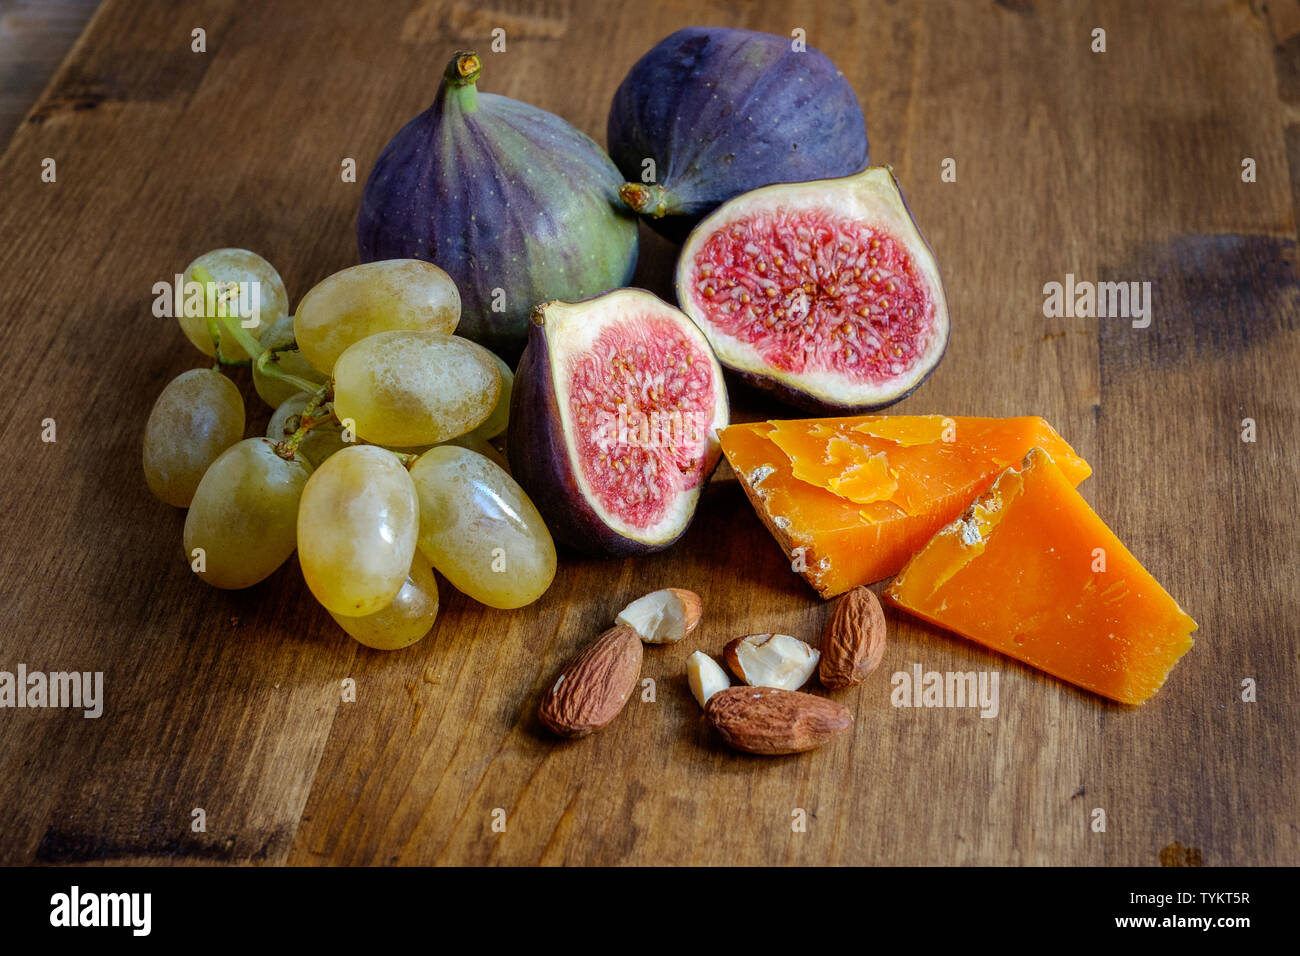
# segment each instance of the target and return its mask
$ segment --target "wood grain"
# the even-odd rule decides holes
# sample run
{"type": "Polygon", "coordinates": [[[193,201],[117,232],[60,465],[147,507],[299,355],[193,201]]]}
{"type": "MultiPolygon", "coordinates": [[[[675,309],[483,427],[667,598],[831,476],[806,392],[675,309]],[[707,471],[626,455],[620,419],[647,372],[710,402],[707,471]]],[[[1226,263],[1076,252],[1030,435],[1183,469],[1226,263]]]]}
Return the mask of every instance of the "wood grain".
{"type": "MultiPolygon", "coordinates": [[[[103,670],[108,703],[98,721],[55,710],[0,710],[0,863],[153,862],[484,864],[1161,863],[1175,841],[1208,865],[1300,862],[1296,520],[1299,492],[1296,214],[1300,155],[1300,16],[1295,3],[807,3],[672,2],[636,8],[582,1],[235,4],[108,1],[0,159],[0,319],[1,445],[0,668],[103,670]],[[884,666],[862,689],[837,696],[854,711],[855,729],[819,752],[777,760],[731,754],[708,730],[684,683],[684,658],[757,630],[818,635],[828,610],[787,567],[733,480],[716,479],[687,538],[664,555],[610,563],[566,556],[550,593],[519,613],[485,610],[443,585],[444,608],[433,636],[403,653],[368,652],[343,635],[309,597],[294,562],[248,593],[217,593],[195,581],[180,553],[181,513],[156,503],[142,481],[138,447],[148,410],[165,381],[199,362],[173,322],[150,316],[151,288],[209,247],[247,245],[277,264],[295,301],[318,279],[355,261],[352,227],[362,186],[340,181],[340,161],[353,156],[363,176],[389,136],[428,102],[451,49],[488,46],[491,28],[507,28],[508,52],[487,55],[482,86],[557,111],[600,140],[609,98],[627,68],[659,37],[692,22],[725,22],[784,34],[798,26],[842,67],[865,104],[875,161],[892,163],[940,260],[951,301],[954,337],[942,367],[898,412],[1046,416],[1095,467],[1084,495],[1201,625],[1196,644],[1155,699],[1138,710],[1116,706],[893,612],[884,666]],[[647,648],[643,675],[656,681],[653,703],[636,695],[613,725],[587,740],[556,742],[535,719],[538,699],[558,668],[632,597],[657,586],[687,586],[703,595],[707,618],[688,646],[647,648]],[[1153,282],[1154,322],[1142,331],[1119,319],[1044,319],[1042,286],[1065,277],[1153,282]],[[912,668],[1001,672],[1000,714],[892,708],[888,675],[912,668]],[[1107,29],[1107,53],[1090,53],[1090,31],[1107,29]],[[1257,160],[1258,182],[1241,182],[1242,157],[1257,160]],[[38,440],[44,418],[57,419],[57,443],[38,440]],[[207,30],[207,53],[190,52],[193,28],[207,30]],[[43,158],[57,160],[57,183],[40,181],[43,158]],[[1258,681],[1258,702],[1239,699],[1245,677],[1258,681]],[[957,160],[957,182],[939,180],[946,157],[957,160]],[[1258,442],[1239,439],[1246,417],[1257,422],[1258,442]],[[1089,829],[1094,807],[1108,815],[1104,834],[1089,829]],[[193,808],[206,810],[207,832],[191,830],[193,808]],[[356,703],[340,701],[346,678],[356,681],[356,703]]],[[[638,283],[666,294],[673,249],[647,232],[638,283]]],[[[783,413],[736,392],[738,418],[783,413]]],[[[252,430],[269,416],[246,386],[252,430]]]]}
{"type": "Polygon", "coordinates": [[[80,35],[99,4],[99,0],[0,0],[0,143],[7,143],[11,135],[45,88],[54,72],[80,35]]]}

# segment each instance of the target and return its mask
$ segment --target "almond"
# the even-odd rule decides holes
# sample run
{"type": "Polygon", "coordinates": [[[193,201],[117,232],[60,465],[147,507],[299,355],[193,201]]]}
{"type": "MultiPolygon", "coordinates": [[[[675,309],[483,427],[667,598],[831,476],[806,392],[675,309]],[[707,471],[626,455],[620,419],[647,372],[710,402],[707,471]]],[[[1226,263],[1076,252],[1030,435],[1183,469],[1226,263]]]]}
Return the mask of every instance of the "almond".
{"type": "Polygon", "coordinates": [[[819,675],[822,684],[831,689],[841,689],[861,683],[880,665],[886,646],[886,626],[883,611],[876,595],[868,587],[858,586],[844,594],[835,605],[822,639],[819,675]]]}
{"type": "Polygon", "coordinates": [[[739,680],[752,686],[776,687],[787,690],[797,690],[807,682],[818,665],[819,653],[804,642],[788,635],[778,634],[756,634],[733,640],[724,648],[724,659],[732,672],[739,680]]]}
{"type": "Polygon", "coordinates": [[[820,746],[849,728],[853,721],[851,711],[838,702],[804,693],[779,689],[734,686],[717,692],[710,697],[705,709],[706,717],[732,748],[750,753],[772,755],[803,752],[820,746]]]}
{"type": "Polygon", "coordinates": [[[666,588],[643,596],[629,604],[616,618],[615,623],[631,627],[638,632],[644,642],[653,644],[676,643],[694,631],[699,624],[702,614],[702,600],[694,591],[676,588],[666,588]]]}
{"type": "Polygon", "coordinates": [[[585,736],[607,725],[619,714],[636,687],[642,662],[642,645],[640,635],[630,627],[617,626],[605,632],[569,661],[543,698],[538,711],[540,720],[557,735],[574,738],[585,736]]]}

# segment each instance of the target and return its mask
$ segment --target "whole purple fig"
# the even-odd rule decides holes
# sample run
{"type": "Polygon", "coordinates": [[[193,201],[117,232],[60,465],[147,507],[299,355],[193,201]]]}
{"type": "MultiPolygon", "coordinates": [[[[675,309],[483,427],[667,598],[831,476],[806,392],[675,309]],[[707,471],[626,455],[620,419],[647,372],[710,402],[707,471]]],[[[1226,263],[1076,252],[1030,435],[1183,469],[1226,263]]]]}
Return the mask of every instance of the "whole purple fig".
{"type": "Polygon", "coordinates": [[[482,62],[474,52],[455,53],[432,105],[402,128],[381,153],[366,185],[356,226],[360,259],[418,258],[435,263],[453,277],[462,298],[462,316],[457,332],[509,358],[517,357],[527,340],[528,317],[535,304],[553,299],[581,299],[628,283],[637,259],[636,219],[617,198],[622,176],[597,144],[561,118],[523,102],[477,91],[482,62]]]}
{"type": "Polygon", "coordinates": [[[614,95],[606,133],[610,155],[628,181],[619,194],[662,235],[679,242],[703,216],[733,196],[771,184],[834,178],[856,173],[869,163],[865,119],[853,89],[832,61],[819,51],[786,37],[733,28],[689,27],[662,40],[635,64],[614,95]]]}

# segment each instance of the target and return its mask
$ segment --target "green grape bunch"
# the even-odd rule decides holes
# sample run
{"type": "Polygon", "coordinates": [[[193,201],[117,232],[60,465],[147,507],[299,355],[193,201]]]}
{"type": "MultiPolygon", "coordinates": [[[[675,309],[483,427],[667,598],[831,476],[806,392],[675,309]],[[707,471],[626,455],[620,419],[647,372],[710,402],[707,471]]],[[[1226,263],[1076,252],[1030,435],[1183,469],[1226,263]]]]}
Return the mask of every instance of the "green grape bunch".
{"type": "Polygon", "coordinates": [[[185,559],[196,577],[219,589],[251,588],[272,576],[295,552],[308,590],[344,632],[371,649],[395,650],[413,645],[432,632],[440,607],[436,573],[474,600],[495,608],[518,608],[536,600],[548,589],[556,571],[556,549],[540,514],[508,472],[498,446],[509,419],[513,370],[495,354],[455,334],[462,305],[457,287],[441,268],[418,260],[380,260],[332,273],[311,289],[291,313],[284,283],[271,262],[246,249],[222,248],[199,255],[185,270],[183,278],[215,293],[203,296],[201,315],[186,307],[177,318],[183,335],[213,364],[183,372],[164,387],[145,424],[142,455],[146,484],[160,502],[187,509],[182,542],[185,559]],[[235,376],[246,376],[271,412],[265,430],[246,437],[246,407],[235,376]]]}

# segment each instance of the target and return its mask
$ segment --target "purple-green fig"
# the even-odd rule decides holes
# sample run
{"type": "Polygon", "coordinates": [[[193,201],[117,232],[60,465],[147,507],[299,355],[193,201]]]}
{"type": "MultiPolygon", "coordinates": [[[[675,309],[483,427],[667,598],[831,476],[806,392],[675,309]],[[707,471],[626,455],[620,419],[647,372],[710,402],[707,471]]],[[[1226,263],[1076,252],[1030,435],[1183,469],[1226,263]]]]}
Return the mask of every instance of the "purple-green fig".
{"type": "Polygon", "coordinates": [[[633,67],[616,92],[607,122],[607,141],[611,157],[628,180],[619,194],[660,233],[679,242],[703,216],[733,196],[770,184],[840,177],[860,170],[868,164],[868,142],[864,115],[851,85],[828,56],[790,37],[724,27],[690,27],[671,34],[643,56],[633,67]]]}
{"type": "Polygon", "coordinates": [[[383,150],[366,184],[356,225],[360,260],[416,258],[436,263],[454,279],[462,298],[462,315],[457,332],[512,360],[525,345],[529,313],[537,303],[556,298],[579,299],[627,284],[637,260],[637,221],[617,196],[623,177],[597,143],[560,118],[521,101],[477,91],[482,62],[472,51],[454,54],[432,105],[402,128],[383,150]]]}

